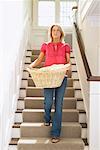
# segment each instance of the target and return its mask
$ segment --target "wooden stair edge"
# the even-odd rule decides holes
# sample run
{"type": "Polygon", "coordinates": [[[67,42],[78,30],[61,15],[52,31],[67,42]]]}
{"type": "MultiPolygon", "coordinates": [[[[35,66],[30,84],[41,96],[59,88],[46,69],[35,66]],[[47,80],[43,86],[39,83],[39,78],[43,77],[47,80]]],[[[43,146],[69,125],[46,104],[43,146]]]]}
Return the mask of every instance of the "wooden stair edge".
{"type": "MultiPolygon", "coordinates": [[[[25,122],[15,122],[13,126],[11,127],[14,128],[20,128],[20,125],[25,122]]],[[[82,123],[76,122],[80,124],[82,128],[87,128],[87,123],[82,123]]],[[[29,121],[29,123],[30,123],[30,122],[29,121]]]]}
{"type": "MultiPolygon", "coordinates": [[[[30,62],[26,62],[23,64],[28,64],[29,66],[30,62]]],[[[76,65],[76,63],[71,63],[71,65],[76,65]]],[[[43,61],[42,63],[44,63],[43,61]]]]}
{"type": "MultiPolygon", "coordinates": [[[[33,78],[30,77],[25,77],[27,78],[23,77],[22,78],[21,80],[29,80],[33,78]]],[[[68,77],[69,80],[78,81],[80,80],[78,79],[73,79],[72,77],[68,77]]]]}
{"type": "MultiPolygon", "coordinates": [[[[77,110],[80,112],[78,113],[85,113],[86,115],[86,111],[82,109],[74,109],[77,110]]],[[[18,109],[14,112],[17,113],[22,113],[24,109],[18,109]]]]}
{"type": "MultiPolygon", "coordinates": [[[[36,50],[32,49],[28,49],[25,51],[32,51],[30,52],[36,51],[40,51],[40,49],[34,49],[36,50]]],[[[72,48],[70,52],[73,52],[72,48]]]]}
{"type": "MultiPolygon", "coordinates": [[[[32,97],[29,97],[25,96],[27,97],[19,97],[18,100],[19,102],[19,100],[24,101],[24,99],[30,99],[32,97]]],[[[63,97],[66,98],[71,99],[72,98],[76,99],[78,101],[83,101],[83,98],[77,98],[73,97],[67,98],[69,97],[63,97]]],[[[38,98],[39,98],[39,97],[35,97],[38,98]]],[[[40,97],[40,98],[41,98],[42,97],[40,97]]],[[[43,96],[43,98],[44,98],[44,97],[43,96]]]]}
{"type": "MultiPolygon", "coordinates": [[[[29,72],[25,69],[23,69],[24,72],[29,72]]],[[[77,72],[77,70],[72,70],[72,72],[77,72]]]]}

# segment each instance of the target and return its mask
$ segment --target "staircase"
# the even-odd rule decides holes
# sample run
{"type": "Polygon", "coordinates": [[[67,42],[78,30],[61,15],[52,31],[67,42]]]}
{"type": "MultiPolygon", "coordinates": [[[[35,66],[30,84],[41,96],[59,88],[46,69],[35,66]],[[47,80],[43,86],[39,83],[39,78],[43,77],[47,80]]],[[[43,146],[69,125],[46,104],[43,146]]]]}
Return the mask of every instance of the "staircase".
{"type": "MultiPolygon", "coordinates": [[[[87,132],[86,113],[84,107],[82,95],[80,85],[75,59],[72,51],[71,54],[72,70],[68,75],[68,86],[65,92],[64,102],[63,109],[63,115],[62,119],[63,123],[62,124],[61,141],[55,144],[51,143],[50,138],[50,134],[51,126],[48,127],[43,125],[43,117],[44,113],[43,104],[44,99],[43,94],[43,89],[36,87],[35,86],[28,72],[25,70],[30,63],[38,57],[39,51],[40,50],[27,50],[26,53],[25,63],[25,67],[23,71],[23,75],[22,82],[20,90],[20,96],[18,100],[18,105],[17,109],[15,113],[15,122],[12,128],[12,137],[11,141],[9,145],[9,150],[51,150],[49,149],[56,150],[86,150],[88,145],[87,140],[87,132]]],[[[52,112],[52,116],[54,112],[54,107],[53,105],[52,112]]]]}

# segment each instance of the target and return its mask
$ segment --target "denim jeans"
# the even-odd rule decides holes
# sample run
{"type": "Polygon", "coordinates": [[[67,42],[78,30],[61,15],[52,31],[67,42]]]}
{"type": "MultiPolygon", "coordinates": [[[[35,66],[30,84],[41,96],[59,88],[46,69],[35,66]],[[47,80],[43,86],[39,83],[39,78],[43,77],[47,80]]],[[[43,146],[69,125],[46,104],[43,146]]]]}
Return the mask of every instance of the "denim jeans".
{"type": "Polygon", "coordinates": [[[51,111],[53,103],[54,100],[55,111],[53,116],[52,123],[51,136],[55,136],[58,137],[60,136],[61,128],[62,117],[62,113],[63,99],[67,83],[67,77],[65,77],[60,87],[54,88],[45,88],[44,91],[44,98],[45,96],[44,103],[44,110],[45,108],[44,118],[45,122],[50,122],[51,118],[51,111]]]}

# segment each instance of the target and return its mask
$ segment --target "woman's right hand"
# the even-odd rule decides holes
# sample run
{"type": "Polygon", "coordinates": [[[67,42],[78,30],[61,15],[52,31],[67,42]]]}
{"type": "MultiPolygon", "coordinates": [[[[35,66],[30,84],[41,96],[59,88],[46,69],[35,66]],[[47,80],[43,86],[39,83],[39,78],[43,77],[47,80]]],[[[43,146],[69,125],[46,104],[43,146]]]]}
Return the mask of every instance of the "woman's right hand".
{"type": "Polygon", "coordinates": [[[31,69],[37,67],[42,61],[44,57],[44,53],[42,52],[41,52],[36,60],[29,65],[28,68],[31,69]]]}

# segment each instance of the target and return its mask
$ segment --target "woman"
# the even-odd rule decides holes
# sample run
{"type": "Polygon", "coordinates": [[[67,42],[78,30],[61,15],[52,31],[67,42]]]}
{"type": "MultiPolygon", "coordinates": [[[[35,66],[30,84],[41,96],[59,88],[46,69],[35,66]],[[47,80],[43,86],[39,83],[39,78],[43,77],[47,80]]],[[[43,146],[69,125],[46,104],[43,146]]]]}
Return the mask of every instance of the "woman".
{"type": "MultiPolygon", "coordinates": [[[[41,63],[45,55],[45,66],[49,66],[55,64],[65,64],[70,63],[70,47],[69,45],[62,42],[63,38],[64,38],[64,34],[61,27],[58,25],[52,25],[50,29],[50,35],[51,41],[47,43],[43,43],[41,47],[41,51],[38,57],[33,63],[29,65],[29,68],[32,68],[37,66],[41,63]]],[[[63,99],[66,87],[67,81],[67,75],[66,75],[60,87],[54,88],[45,88],[44,91],[44,110],[45,108],[44,118],[45,122],[44,123],[45,126],[49,126],[50,125],[51,115],[50,117],[51,111],[51,110],[53,102],[53,97],[55,97],[54,106],[55,104],[55,110],[54,115],[52,121],[51,138],[52,143],[56,143],[60,141],[61,126],[62,118],[62,113],[63,99]]]]}

